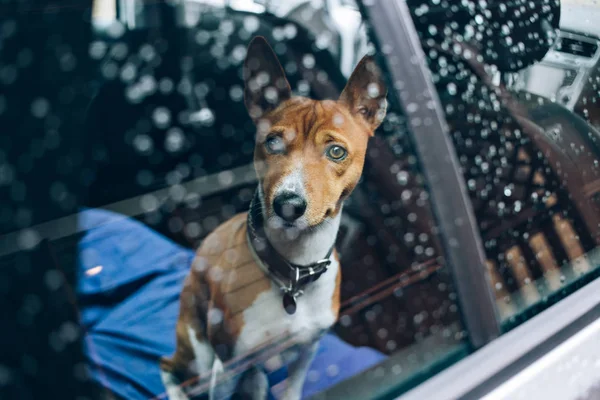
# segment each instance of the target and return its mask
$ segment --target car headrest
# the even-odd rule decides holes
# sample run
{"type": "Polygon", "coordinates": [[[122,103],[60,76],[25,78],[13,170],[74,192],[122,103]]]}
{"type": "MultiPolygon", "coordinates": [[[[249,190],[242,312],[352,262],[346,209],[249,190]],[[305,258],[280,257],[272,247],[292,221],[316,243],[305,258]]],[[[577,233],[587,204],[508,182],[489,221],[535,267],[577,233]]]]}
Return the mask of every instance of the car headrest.
{"type": "Polygon", "coordinates": [[[460,2],[453,0],[408,0],[415,24],[421,38],[434,40],[439,43],[453,39],[464,40],[480,47],[485,63],[497,66],[501,72],[514,72],[540,61],[545,55],[554,42],[559,24],[561,6],[559,0],[490,0],[484,1],[464,0],[460,2]]]}

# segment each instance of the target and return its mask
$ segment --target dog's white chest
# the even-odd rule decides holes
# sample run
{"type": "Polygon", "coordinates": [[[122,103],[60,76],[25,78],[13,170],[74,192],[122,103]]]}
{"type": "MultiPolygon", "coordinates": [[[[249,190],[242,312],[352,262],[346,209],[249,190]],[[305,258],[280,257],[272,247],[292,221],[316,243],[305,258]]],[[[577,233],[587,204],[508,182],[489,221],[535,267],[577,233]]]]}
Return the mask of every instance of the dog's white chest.
{"type": "Polygon", "coordinates": [[[250,307],[244,311],[244,324],[235,347],[236,355],[243,354],[269,341],[286,337],[291,334],[298,340],[305,343],[313,341],[322,331],[331,327],[335,321],[335,317],[332,307],[332,300],[336,284],[336,278],[340,264],[332,257],[332,262],[327,271],[316,281],[306,287],[303,295],[297,299],[297,308],[295,314],[289,315],[285,310],[282,303],[282,296],[279,288],[272,284],[271,290],[261,293],[250,307]]]}

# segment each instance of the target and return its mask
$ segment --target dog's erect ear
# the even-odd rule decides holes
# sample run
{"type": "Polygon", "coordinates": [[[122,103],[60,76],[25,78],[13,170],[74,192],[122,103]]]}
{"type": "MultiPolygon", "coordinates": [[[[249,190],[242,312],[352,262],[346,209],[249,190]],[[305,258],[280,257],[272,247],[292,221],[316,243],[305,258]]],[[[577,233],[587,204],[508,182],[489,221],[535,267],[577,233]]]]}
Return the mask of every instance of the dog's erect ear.
{"type": "Polygon", "coordinates": [[[246,107],[251,117],[255,122],[263,115],[267,112],[275,108],[282,102],[291,97],[291,89],[286,77],[283,69],[275,53],[263,37],[259,36],[253,39],[249,45],[244,65],[244,79],[245,83],[244,98],[246,107]]]}
{"type": "Polygon", "coordinates": [[[371,130],[371,135],[385,118],[387,106],[386,96],[387,90],[382,75],[381,71],[371,56],[364,56],[354,70],[347,83],[338,101],[348,107],[353,115],[358,115],[365,120],[371,130]]]}

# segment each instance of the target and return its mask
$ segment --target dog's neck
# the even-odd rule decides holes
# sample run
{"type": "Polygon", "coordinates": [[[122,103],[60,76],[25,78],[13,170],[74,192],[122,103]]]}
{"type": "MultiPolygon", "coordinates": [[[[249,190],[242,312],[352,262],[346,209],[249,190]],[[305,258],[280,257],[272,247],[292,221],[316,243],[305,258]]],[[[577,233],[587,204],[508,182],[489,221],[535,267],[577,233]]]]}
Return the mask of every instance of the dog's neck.
{"type": "MultiPolygon", "coordinates": [[[[269,224],[267,218],[263,219],[263,226],[266,237],[277,252],[290,263],[301,265],[306,265],[314,263],[323,259],[334,245],[339,229],[341,218],[341,206],[339,211],[335,217],[326,220],[317,227],[309,229],[299,232],[288,229],[280,228],[275,228],[269,224]]],[[[259,198],[263,215],[265,215],[264,197],[261,189],[259,187],[259,198]]]]}

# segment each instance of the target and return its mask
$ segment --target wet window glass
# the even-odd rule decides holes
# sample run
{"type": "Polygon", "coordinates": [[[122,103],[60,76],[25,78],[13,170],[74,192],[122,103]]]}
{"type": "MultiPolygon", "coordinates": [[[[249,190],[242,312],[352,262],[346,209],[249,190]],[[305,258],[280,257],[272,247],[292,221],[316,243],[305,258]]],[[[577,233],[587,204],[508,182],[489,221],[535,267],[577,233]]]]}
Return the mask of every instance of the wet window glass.
{"type": "MultiPolygon", "coordinates": [[[[0,115],[23,131],[21,141],[2,136],[0,181],[15,203],[2,209],[2,218],[14,224],[1,251],[12,272],[39,277],[41,288],[31,287],[18,297],[17,332],[54,309],[70,310],[68,317],[51,322],[50,356],[80,344],[83,351],[73,374],[78,382],[88,382],[114,398],[137,399],[211,395],[220,398],[245,392],[263,398],[292,399],[335,395],[350,377],[373,396],[397,393],[424,379],[423,371],[435,371],[466,353],[469,345],[418,161],[403,114],[381,62],[382,56],[367,36],[368,25],[354,2],[198,1],[165,2],[94,0],[87,9],[82,5],[15,8],[15,19],[1,22],[0,115]],[[41,246],[53,261],[39,270],[14,262],[14,250],[35,251],[41,246]],[[28,174],[32,163],[43,155],[50,157],[40,178],[28,174]],[[32,216],[24,197],[37,204],[50,195],[46,213],[32,216]],[[45,89],[27,85],[28,68],[33,68],[38,80],[55,81],[45,89]],[[61,299],[49,309],[42,292],[61,299]],[[20,27],[29,16],[40,25],[20,27]]],[[[46,359],[15,353],[13,361],[0,365],[0,383],[36,398],[24,382],[38,374],[46,359]]],[[[1,288],[15,294],[22,286],[1,288]]],[[[17,282],[12,274],[5,282],[17,282]]]]}
{"type": "Polygon", "coordinates": [[[593,1],[562,1],[555,0],[506,2],[500,1],[464,2],[460,5],[447,1],[415,1],[411,10],[446,117],[485,248],[490,282],[505,329],[509,329],[560,299],[597,275],[598,260],[595,254],[599,241],[598,185],[600,181],[597,106],[598,30],[586,21],[599,10],[593,1]]]}
{"type": "MultiPolygon", "coordinates": [[[[456,273],[468,267],[449,264],[445,250],[454,243],[437,220],[432,190],[414,142],[415,121],[406,117],[411,102],[396,97],[404,82],[392,80],[389,68],[398,57],[380,46],[366,10],[374,1],[332,0],[181,0],[177,1],[91,0],[68,3],[34,0],[0,4],[0,73],[0,310],[8,322],[0,334],[4,353],[0,360],[0,398],[219,399],[245,395],[263,399],[336,398],[385,398],[399,395],[476,349],[462,305],[469,295],[458,295],[456,273]]],[[[600,115],[598,109],[600,51],[599,8],[593,0],[486,1],[406,0],[448,130],[483,250],[490,295],[503,330],[509,330],[597,277],[600,216],[600,115]]]]}

